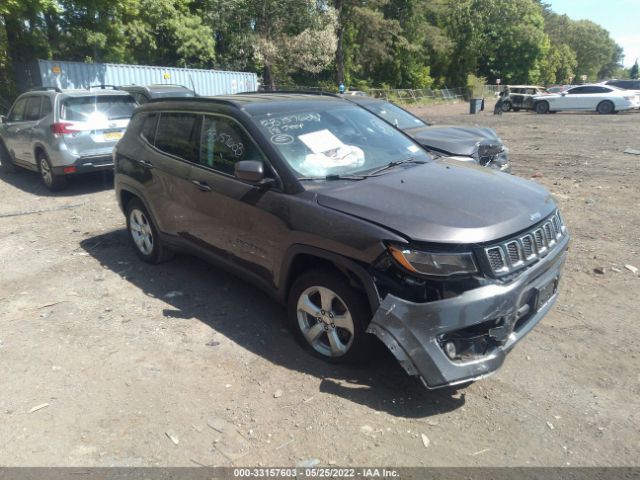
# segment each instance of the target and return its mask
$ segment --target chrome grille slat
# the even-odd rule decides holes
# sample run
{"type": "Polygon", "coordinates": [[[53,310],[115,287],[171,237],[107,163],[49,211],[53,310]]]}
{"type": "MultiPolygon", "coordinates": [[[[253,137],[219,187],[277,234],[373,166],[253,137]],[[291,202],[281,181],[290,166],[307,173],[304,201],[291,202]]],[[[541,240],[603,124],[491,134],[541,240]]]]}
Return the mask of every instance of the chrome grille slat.
{"type": "Polygon", "coordinates": [[[536,227],[516,238],[510,238],[498,244],[484,248],[485,257],[493,275],[502,275],[513,272],[530,264],[547,255],[559,242],[566,233],[566,228],[560,215],[557,210],[536,227]]]}

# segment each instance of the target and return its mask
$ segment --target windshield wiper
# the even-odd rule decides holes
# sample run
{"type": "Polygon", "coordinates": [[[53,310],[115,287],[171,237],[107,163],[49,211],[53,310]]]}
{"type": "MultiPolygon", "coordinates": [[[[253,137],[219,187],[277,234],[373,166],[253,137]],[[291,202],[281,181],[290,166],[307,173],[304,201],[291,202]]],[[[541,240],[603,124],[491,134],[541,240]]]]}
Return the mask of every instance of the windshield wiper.
{"type": "Polygon", "coordinates": [[[370,177],[380,173],[391,168],[404,164],[412,163],[415,164],[423,164],[427,162],[423,160],[418,160],[413,157],[410,157],[405,159],[396,161],[389,162],[389,163],[372,171],[365,175],[366,177],[370,177]]]}
{"type": "Polygon", "coordinates": [[[348,175],[330,174],[325,176],[309,177],[298,177],[298,181],[308,181],[321,180],[325,181],[344,180],[362,180],[368,177],[366,175],[348,175]]]}

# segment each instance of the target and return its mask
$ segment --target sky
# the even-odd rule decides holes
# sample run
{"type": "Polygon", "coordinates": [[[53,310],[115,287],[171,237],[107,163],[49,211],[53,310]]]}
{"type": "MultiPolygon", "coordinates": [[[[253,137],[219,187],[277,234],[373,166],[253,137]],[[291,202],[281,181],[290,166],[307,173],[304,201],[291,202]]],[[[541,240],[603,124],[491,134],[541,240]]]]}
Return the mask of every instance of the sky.
{"type": "Polygon", "coordinates": [[[609,31],[611,36],[624,50],[625,57],[623,62],[626,67],[632,66],[636,59],[640,57],[640,0],[545,0],[545,3],[549,3],[553,11],[560,14],[565,14],[575,20],[585,19],[593,21],[609,31]]]}

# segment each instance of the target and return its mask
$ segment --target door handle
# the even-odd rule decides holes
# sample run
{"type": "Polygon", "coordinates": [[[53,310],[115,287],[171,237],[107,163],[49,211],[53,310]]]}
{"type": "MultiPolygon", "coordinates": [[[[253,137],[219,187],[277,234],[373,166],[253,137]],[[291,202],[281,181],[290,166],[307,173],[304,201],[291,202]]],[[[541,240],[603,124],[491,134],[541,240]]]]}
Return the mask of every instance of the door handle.
{"type": "Polygon", "coordinates": [[[150,169],[154,168],[153,167],[153,165],[150,161],[146,160],[140,160],[139,163],[140,163],[144,166],[150,169]]]}
{"type": "Polygon", "coordinates": [[[197,180],[192,180],[192,183],[198,187],[201,191],[208,192],[212,191],[212,189],[206,182],[202,182],[197,180]]]}

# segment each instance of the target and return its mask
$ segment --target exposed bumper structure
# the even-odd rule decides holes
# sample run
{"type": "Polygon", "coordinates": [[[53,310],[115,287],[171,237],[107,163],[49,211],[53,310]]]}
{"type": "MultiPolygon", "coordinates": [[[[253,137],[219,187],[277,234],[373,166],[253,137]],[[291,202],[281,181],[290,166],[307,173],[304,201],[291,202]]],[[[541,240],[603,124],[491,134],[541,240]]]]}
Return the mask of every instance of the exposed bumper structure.
{"type": "Polygon", "coordinates": [[[377,336],[391,351],[409,375],[419,376],[428,389],[463,383],[481,378],[495,372],[503,363],[507,353],[544,317],[556,300],[558,282],[565,259],[569,238],[567,234],[555,250],[510,283],[488,285],[468,291],[456,297],[427,303],[415,303],[398,298],[390,294],[385,297],[375,314],[367,331],[377,336]],[[447,343],[452,343],[454,347],[446,348],[447,343]]]}

